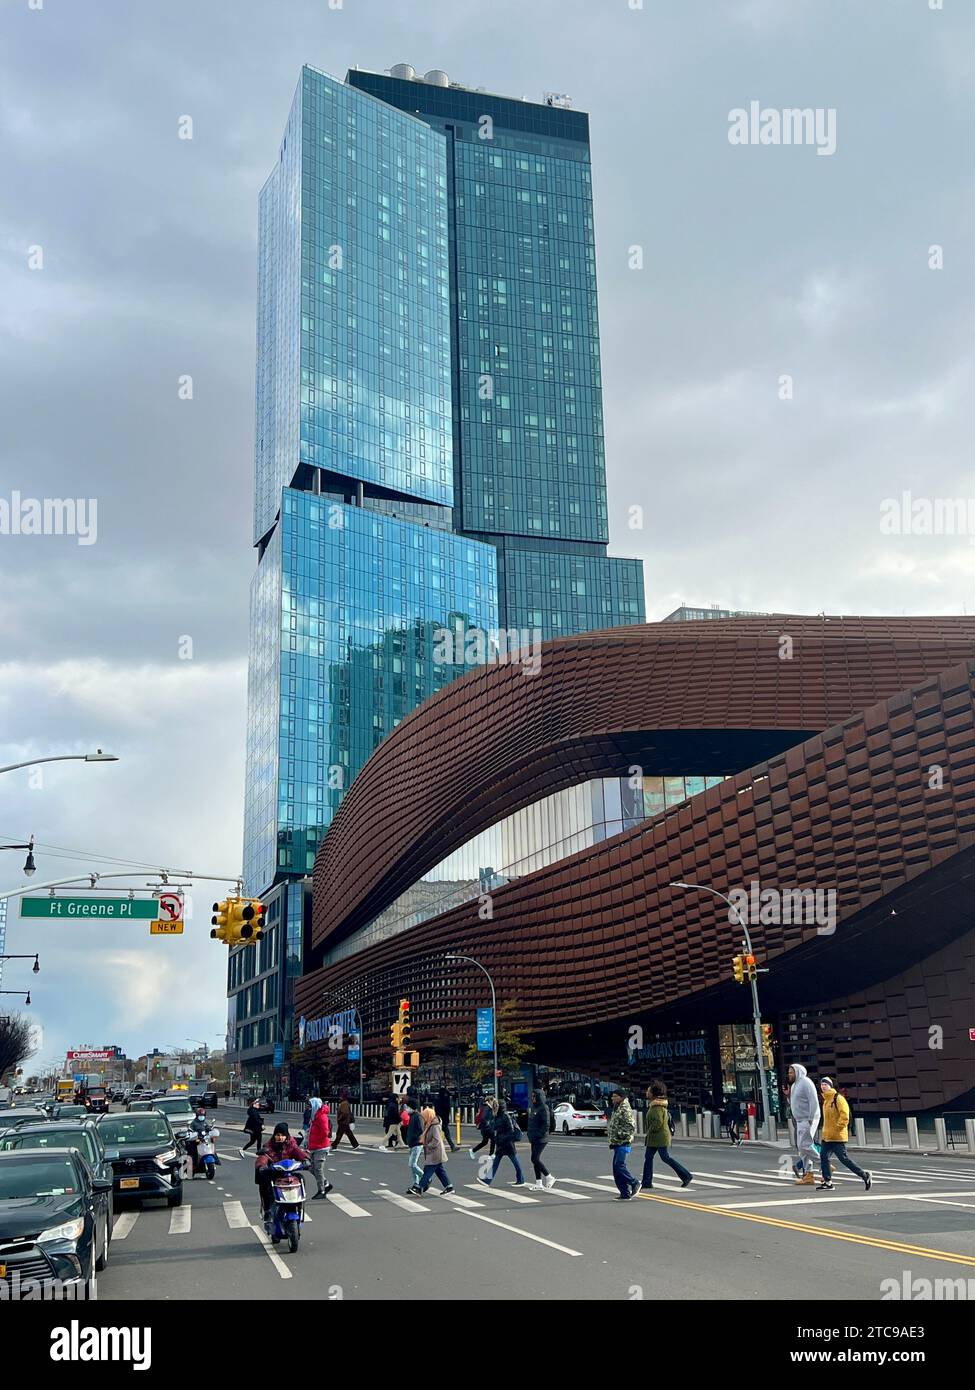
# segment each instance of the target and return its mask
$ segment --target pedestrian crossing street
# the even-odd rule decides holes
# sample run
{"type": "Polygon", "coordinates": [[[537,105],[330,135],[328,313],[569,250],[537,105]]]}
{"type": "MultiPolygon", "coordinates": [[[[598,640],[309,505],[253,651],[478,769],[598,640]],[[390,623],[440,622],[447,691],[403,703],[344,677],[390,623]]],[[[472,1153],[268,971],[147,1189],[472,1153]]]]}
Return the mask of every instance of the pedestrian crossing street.
{"type": "MultiPolygon", "coordinates": [[[[693,1182],[686,1191],[689,1199],[711,1198],[717,1204],[734,1208],[781,1204],[773,1194],[789,1195],[789,1202],[831,1202],[859,1193],[862,1200],[875,1200],[879,1197],[940,1201],[969,1205],[960,1199],[975,1198],[975,1168],[944,1166],[918,1168],[907,1164],[872,1170],[873,1188],[868,1197],[860,1180],[850,1173],[834,1174],[835,1194],[797,1185],[791,1172],[782,1173],[770,1168],[758,1171],[735,1168],[713,1168],[695,1170],[693,1182]],[[747,1195],[748,1200],[734,1202],[711,1197],[715,1193],[747,1195]]],[[[611,1176],[589,1179],[560,1177],[554,1188],[533,1190],[500,1182],[490,1187],[473,1180],[452,1193],[441,1193],[437,1184],[424,1199],[402,1193],[372,1179],[363,1179],[371,1196],[378,1200],[366,1206],[338,1188],[344,1175],[334,1163],[329,1169],[334,1188],[325,1204],[310,1203],[305,1218],[311,1224],[330,1208],[348,1219],[368,1219],[393,1209],[408,1216],[430,1214],[445,1206],[467,1212],[488,1211],[502,1203],[514,1207],[575,1204],[618,1195],[611,1176]]],[[[231,1230],[254,1226],[255,1214],[234,1198],[220,1203],[223,1218],[231,1230]]],[[[169,1236],[177,1237],[191,1234],[194,1206],[186,1201],[169,1212],[169,1236]]],[[[159,1213],[136,1210],[119,1213],[113,1227],[113,1240],[126,1240],[144,1214],[154,1221],[159,1213]]],[[[659,1172],[659,1163],[654,1173],[653,1191],[669,1194],[684,1191],[676,1174],[659,1172]]],[[[206,1202],[199,1210],[213,1213],[217,1205],[206,1202]]]]}

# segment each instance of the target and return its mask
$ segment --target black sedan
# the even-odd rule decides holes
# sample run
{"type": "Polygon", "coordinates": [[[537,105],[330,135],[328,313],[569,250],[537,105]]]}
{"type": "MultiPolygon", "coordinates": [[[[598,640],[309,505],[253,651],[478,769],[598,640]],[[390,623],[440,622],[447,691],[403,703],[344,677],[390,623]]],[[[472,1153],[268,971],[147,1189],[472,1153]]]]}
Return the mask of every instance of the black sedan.
{"type": "Polygon", "coordinates": [[[104,1269],[109,1253],[109,1232],[106,1216],[97,1212],[96,1198],[106,1190],[107,1180],[97,1179],[77,1149],[49,1150],[42,1154],[35,1151],[0,1153],[0,1279],[12,1286],[24,1280],[51,1281],[72,1284],[91,1281],[94,1271],[104,1269]]]}
{"type": "Polygon", "coordinates": [[[36,1125],[27,1125],[0,1135],[0,1153],[69,1148],[77,1149],[87,1161],[94,1177],[107,1183],[105,1190],[96,1193],[96,1205],[99,1215],[106,1217],[110,1241],[114,1215],[114,1172],[111,1160],[119,1155],[117,1150],[107,1150],[94,1120],[90,1118],[74,1121],[52,1122],[36,1125]]]}
{"type": "Polygon", "coordinates": [[[165,1197],[170,1207],[180,1206],[182,1202],[181,1156],[175,1135],[167,1117],[158,1111],[100,1115],[95,1123],[106,1148],[116,1154],[111,1160],[114,1171],[115,1196],[140,1198],[165,1197]]]}

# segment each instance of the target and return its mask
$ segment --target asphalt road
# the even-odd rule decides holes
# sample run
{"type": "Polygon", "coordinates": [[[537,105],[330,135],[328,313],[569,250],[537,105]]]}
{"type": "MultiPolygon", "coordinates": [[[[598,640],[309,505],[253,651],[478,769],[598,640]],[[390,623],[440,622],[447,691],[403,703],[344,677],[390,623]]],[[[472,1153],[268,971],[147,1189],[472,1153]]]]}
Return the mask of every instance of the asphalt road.
{"type": "MultiPolygon", "coordinates": [[[[875,1301],[912,1278],[966,1280],[970,1298],[975,1295],[975,1160],[907,1155],[870,1156],[873,1191],[840,1168],[832,1194],[794,1186],[788,1155],[768,1148],[679,1142],[674,1150],[697,1179],[684,1191],[668,1169],[655,1175],[655,1191],[628,1202],[617,1201],[604,1136],[552,1137],[544,1158],[559,1181],[553,1191],[536,1193],[510,1187],[514,1174],[506,1160],[491,1191],[476,1183],[478,1166],[463,1149],[447,1165],[457,1195],[407,1197],[409,1181],[406,1153],[381,1151],[378,1124],[359,1121],[357,1152],[343,1146],[328,1159],[334,1192],[327,1201],[311,1201],[298,1253],[271,1247],[262,1232],[251,1158],[238,1158],[239,1131],[219,1111],[221,1165],[212,1184],[200,1177],[186,1184],[183,1207],[171,1211],[157,1203],[118,1210],[109,1267],[98,1279],[98,1300],[139,1299],[511,1299],[629,1300],[726,1299],[875,1301]]],[[[642,1145],[631,1154],[631,1170],[639,1177],[642,1145]]],[[[528,1144],[518,1146],[529,1182],[528,1144]]]]}

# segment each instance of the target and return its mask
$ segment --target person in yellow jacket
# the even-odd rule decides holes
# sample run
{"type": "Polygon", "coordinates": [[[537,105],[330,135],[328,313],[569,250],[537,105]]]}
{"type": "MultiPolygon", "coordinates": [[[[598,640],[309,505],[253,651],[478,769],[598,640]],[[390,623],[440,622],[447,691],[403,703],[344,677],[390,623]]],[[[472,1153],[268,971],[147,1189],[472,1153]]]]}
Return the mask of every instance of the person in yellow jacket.
{"type": "Polygon", "coordinates": [[[822,1103],[821,1161],[822,1179],[816,1190],[834,1190],[829,1156],[833,1155],[848,1169],[862,1179],[868,1192],[872,1186],[872,1177],[870,1173],[858,1167],[848,1155],[846,1149],[850,1116],[849,1106],[845,1098],[837,1092],[830,1077],[822,1077],[820,1084],[822,1103]]]}

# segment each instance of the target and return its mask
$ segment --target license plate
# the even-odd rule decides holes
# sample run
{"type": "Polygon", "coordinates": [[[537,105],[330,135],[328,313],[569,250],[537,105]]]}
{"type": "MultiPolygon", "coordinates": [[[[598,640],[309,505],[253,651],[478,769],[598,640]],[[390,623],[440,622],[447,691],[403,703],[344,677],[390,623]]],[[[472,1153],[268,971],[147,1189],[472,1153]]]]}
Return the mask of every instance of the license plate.
{"type": "Polygon", "coordinates": [[[139,1188],[139,1178],[135,1177],[133,1178],[122,1178],[120,1181],[120,1188],[123,1190],[139,1188]]]}

